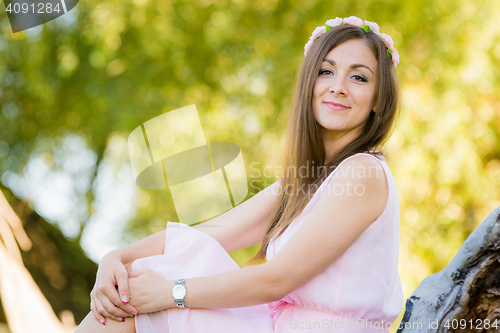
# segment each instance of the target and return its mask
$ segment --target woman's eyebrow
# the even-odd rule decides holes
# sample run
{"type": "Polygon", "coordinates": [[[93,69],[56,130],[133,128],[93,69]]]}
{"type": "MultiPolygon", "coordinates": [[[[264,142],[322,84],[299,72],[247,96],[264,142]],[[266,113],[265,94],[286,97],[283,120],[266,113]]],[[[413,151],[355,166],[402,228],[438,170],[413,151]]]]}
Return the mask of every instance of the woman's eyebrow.
{"type": "MultiPolygon", "coordinates": [[[[373,75],[373,71],[367,66],[362,64],[353,64],[349,66],[351,67],[350,68],[354,69],[356,68],[363,67],[368,69],[373,75]]],[[[333,66],[335,65],[335,61],[334,60],[326,59],[322,62],[327,62],[331,64],[333,66]]]]}

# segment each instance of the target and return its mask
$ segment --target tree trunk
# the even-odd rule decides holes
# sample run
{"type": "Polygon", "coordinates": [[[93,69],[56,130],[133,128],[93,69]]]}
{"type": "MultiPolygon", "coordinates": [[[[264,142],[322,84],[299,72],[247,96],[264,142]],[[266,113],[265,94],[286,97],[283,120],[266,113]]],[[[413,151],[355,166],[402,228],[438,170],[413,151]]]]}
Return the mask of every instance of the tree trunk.
{"type": "Polygon", "coordinates": [[[407,299],[405,312],[397,333],[405,333],[424,332],[433,333],[454,332],[458,333],[469,332],[500,332],[500,207],[498,207],[471,233],[455,256],[445,269],[424,279],[414,293],[407,299]]]}
{"type": "Polygon", "coordinates": [[[94,282],[97,265],[86,257],[77,240],[67,240],[58,228],[44,220],[23,201],[15,197],[7,190],[3,190],[10,199],[10,205],[0,189],[0,299],[2,304],[0,314],[4,311],[11,333],[60,332],[73,332],[75,328],[75,317],[79,322],[89,312],[89,293],[94,282]],[[59,314],[60,320],[55,314],[59,314]]]}

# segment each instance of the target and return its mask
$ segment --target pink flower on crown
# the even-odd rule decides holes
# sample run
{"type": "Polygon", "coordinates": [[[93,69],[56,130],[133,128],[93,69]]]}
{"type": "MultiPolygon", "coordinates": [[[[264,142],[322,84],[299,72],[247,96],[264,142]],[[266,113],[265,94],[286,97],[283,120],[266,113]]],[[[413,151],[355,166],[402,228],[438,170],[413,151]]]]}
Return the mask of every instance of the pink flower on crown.
{"type": "Polygon", "coordinates": [[[391,37],[388,35],[384,33],[382,33],[381,36],[382,40],[383,40],[387,47],[388,48],[392,51],[394,50],[394,43],[391,37]]]}
{"type": "Polygon", "coordinates": [[[342,18],[340,18],[336,17],[335,19],[331,19],[327,21],[326,22],[325,24],[331,27],[334,27],[340,25],[342,22],[342,18]]]}
{"type": "Polygon", "coordinates": [[[377,23],[368,21],[367,22],[365,19],[364,24],[370,28],[373,32],[381,34],[380,33],[379,29],[380,29],[377,23]]]}
{"type": "Polygon", "coordinates": [[[319,26],[321,27],[317,27],[313,32],[310,38],[308,39],[313,40],[314,40],[318,37],[322,35],[322,34],[326,32],[326,27],[324,26],[319,26]]]}
{"type": "Polygon", "coordinates": [[[347,18],[345,18],[343,19],[343,23],[344,23],[355,26],[359,26],[359,27],[363,24],[363,20],[355,16],[351,16],[347,18]]]}
{"type": "Polygon", "coordinates": [[[313,41],[311,38],[306,44],[304,48],[305,52],[304,50],[304,55],[305,57],[307,53],[312,46],[313,42],[313,41]]]}
{"type": "Polygon", "coordinates": [[[399,63],[400,60],[398,51],[394,49],[393,51],[392,49],[392,62],[395,69],[399,63]]]}

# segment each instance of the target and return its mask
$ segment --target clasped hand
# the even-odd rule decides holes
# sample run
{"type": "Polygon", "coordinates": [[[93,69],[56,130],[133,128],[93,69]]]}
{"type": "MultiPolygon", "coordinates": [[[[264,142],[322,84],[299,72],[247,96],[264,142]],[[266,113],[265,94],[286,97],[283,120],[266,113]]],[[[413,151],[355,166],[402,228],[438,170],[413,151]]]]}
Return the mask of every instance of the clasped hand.
{"type": "Polygon", "coordinates": [[[130,303],[141,313],[145,313],[154,312],[167,309],[175,306],[174,300],[171,294],[171,290],[175,282],[174,280],[167,280],[160,275],[149,268],[134,270],[129,275],[130,303]]]}
{"type": "Polygon", "coordinates": [[[131,317],[140,313],[148,313],[167,309],[176,306],[170,291],[176,281],[172,280],[167,280],[157,273],[148,268],[136,270],[128,272],[124,264],[115,258],[105,256],[101,262],[97,274],[96,282],[93,289],[90,294],[91,298],[91,310],[97,320],[104,324],[106,317],[121,322],[123,317],[131,317]]]}

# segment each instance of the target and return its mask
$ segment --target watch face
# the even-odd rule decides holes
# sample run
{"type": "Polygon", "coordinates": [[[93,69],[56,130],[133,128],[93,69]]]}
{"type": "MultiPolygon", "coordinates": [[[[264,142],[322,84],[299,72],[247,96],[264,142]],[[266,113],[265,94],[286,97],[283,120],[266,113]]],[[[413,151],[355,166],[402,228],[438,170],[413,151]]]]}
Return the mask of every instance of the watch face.
{"type": "Polygon", "coordinates": [[[184,286],[180,285],[176,285],[172,290],[172,294],[175,299],[181,299],[185,296],[186,292],[186,290],[184,286]]]}

